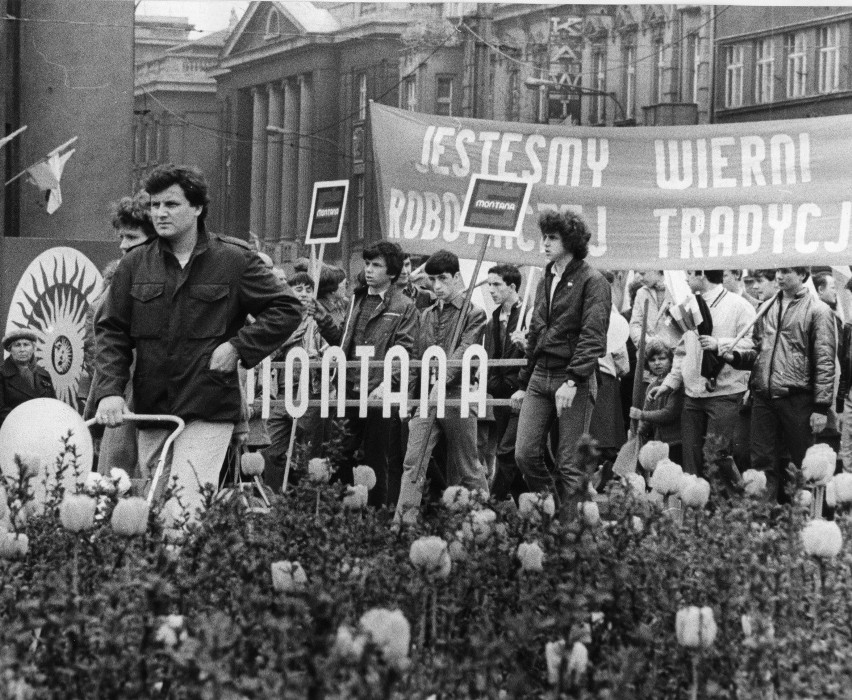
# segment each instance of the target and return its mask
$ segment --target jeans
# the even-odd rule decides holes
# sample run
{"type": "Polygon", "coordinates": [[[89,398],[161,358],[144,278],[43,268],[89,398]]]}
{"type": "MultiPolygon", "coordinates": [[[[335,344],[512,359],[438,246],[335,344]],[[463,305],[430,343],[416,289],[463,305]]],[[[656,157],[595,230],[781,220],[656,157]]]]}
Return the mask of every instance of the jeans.
{"type": "Polygon", "coordinates": [[[577,497],[582,490],[583,478],[582,468],[576,462],[576,446],[581,436],[588,432],[597,392],[597,379],[593,376],[586,382],[577,384],[577,390],[571,406],[563,410],[560,417],[556,417],[555,392],[567,381],[567,371],[563,369],[547,369],[536,366],[530,379],[519,415],[515,455],[517,463],[530,491],[546,491],[554,493],[561,499],[577,497]],[[554,421],[558,421],[559,435],[555,473],[551,473],[546,466],[544,452],[544,440],[554,421]]]}
{"type": "MultiPolygon", "coordinates": [[[[155,498],[160,500],[167,485],[177,477],[177,488],[173,496],[163,507],[163,513],[167,521],[180,518],[184,509],[189,515],[191,521],[197,518],[197,510],[203,505],[202,486],[212,484],[217,489],[219,475],[235,425],[229,422],[213,422],[194,420],[187,424],[170,449],[162,475],[157,484],[155,498]]],[[[138,434],[138,452],[140,471],[149,483],[153,477],[166,439],[173,431],[172,427],[161,429],[139,429],[138,434]]]]}
{"type": "Polygon", "coordinates": [[[729,451],[733,450],[733,440],[740,417],[739,412],[744,392],[734,394],[702,398],[685,396],[681,420],[683,455],[683,469],[685,473],[703,475],[703,453],[705,438],[711,435],[728,437],[729,451]]]}
{"type": "Polygon", "coordinates": [[[431,419],[417,414],[409,421],[409,437],[403,467],[399,500],[397,504],[395,519],[401,519],[409,510],[418,508],[422,500],[427,462],[442,434],[446,439],[447,459],[447,482],[449,486],[460,485],[472,490],[477,489],[488,493],[488,486],[484,468],[479,462],[477,455],[477,417],[472,413],[466,418],[460,418],[459,409],[448,407],[444,418],[434,420],[430,430],[431,419]],[[422,457],[424,465],[419,479],[416,479],[422,457]]]}
{"type": "Polygon", "coordinates": [[[767,498],[773,503],[779,498],[779,488],[784,482],[783,463],[779,459],[779,444],[788,450],[790,460],[797,468],[801,467],[804,455],[808,448],[814,444],[814,438],[810,425],[810,417],[814,409],[813,398],[810,393],[800,392],[784,397],[769,399],[756,395],[753,398],[751,433],[751,465],[753,469],[765,471],[767,479],[767,498]]]}

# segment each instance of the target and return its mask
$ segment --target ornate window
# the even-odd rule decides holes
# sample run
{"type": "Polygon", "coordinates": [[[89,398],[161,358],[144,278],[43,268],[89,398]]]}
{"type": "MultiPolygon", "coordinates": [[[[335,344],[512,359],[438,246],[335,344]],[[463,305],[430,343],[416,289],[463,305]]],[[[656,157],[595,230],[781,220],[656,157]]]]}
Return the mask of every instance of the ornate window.
{"type": "Polygon", "coordinates": [[[264,39],[279,38],[281,33],[280,24],[280,17],[278,12],[276,9],[272,8],[267,16],[266,26],[264,39]]]}

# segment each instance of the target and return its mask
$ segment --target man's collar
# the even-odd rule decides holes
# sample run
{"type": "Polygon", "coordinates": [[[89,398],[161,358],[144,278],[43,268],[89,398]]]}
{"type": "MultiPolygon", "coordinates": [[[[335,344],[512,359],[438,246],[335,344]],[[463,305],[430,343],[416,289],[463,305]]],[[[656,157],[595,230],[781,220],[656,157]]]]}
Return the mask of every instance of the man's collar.
{"type": "Polygon", "coordinates": [[[390,288],[390,286],[379,292],[374,292],[367,286],[367,296],[379,296],[383,302],[390,288]]]}
{"type": "MultiPolygon", "coordinates": [[[[209,248],[210,244],[209,237],[205,230],[198,230],[197,239],[191,255],[197,255],[209,248]]],[[[174,255],[170,245],[161,237],[157,236],[157,243],[160,253],[168,252],[174,255]]]]}
{"type": "Polygon", "coordinates": [[[703,297],[708,304],[715,300],[724,290],[724,286],[720,284],[713,289],[702,293],[703,297]]]}

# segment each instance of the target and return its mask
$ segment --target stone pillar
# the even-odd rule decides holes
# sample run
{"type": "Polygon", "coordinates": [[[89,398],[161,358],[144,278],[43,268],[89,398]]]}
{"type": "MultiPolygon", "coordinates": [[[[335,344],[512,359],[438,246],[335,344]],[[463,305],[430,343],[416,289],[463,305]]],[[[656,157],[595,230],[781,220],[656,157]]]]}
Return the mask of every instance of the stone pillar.
{"type": "Polygon", "coordinates": [[[299,76],[300,105],[299,128],[301,134],[299,141],[298,184],[297,221],[298,237],[303,238],[306,230],[313,190],[312,149],[316,140],[308,136],[312,132],[313,122],[313,82],[309,73],[299,76]]]}
{"type": "Polygon", "coordinates": [[[283,82],[284,94],[284,114],[283,127],[287,133],[283,136],[282,147],[281,202],[281,237],[286,240],[295,240],[300,242],[304,239],[297,230],[298,172],[299,156],[298,141],[300,101],[299,94],[299,87],[294,79],[287,79],[283,82]]]}
{"type": "MultiPolygon", "coordinates": [[[[265,214],[265,233],[264,240],[277,240],[281,238],[280,223],[280,202],[282,155],[281,157],[282,141],[282,134],[273,132],[266,132],[267,140],[265,214]]],[[[274,83],[268,85],[268,124],[272,126],[281,127],[282,105],[282,90],[280,84],[274,83]]]]}
{"type": "Polygon", "coordinates": [[[265,214],[264,203],[265,199],[266,159],[266,127],[268,116],[268,95],[266,89],[262,87],[252,88],[253,106],[251,180],[250,230],[259,237],[263,239],[265,214]]]}

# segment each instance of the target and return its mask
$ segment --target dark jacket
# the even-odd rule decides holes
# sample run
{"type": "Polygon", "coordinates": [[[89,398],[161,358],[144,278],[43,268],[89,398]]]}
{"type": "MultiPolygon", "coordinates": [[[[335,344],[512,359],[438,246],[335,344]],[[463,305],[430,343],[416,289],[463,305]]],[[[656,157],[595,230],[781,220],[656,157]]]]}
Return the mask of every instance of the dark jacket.
{"type": "Polygon", "coordinates": [[[655,377],[646,390],[645,398],[642,410],[643,418],[638,422],[637,433],[645,439],[654,439],[674,445],[682,444],[681,415],[685,399],[685,394],[683,386],[653,399],[648,396],[651,390],[659,386],[663,383],[661,378],[655,377]]]}
{"type": "MultiPolygon", "coordinates": [[[[517,329],[521,303],[517,302],[513,307],[509,315],[505,335],[501,340],[500,336],[501,330],[500,319],[501,307],[495,308],[488,322],[485,337],[485,347],[489,360],[500,359],[519,359],[524,357],[525,352],[512,342],[510,337],[512,332],[517,329]]],[[[519,388],[518,377],[520,370],[520,366],[508,367],[489,366],[487,386],[487,393],[496,398],[509,398],[519,388]]]]}
{"type": "Polygon", "coordinates": [[[536,364],[540,361],[551,367],[565,367],[568,377],[576,382],[584,382],[593,376],[598,366],[598,359],[606,354],[607,335],[611,310],[611,288],[606,279],[583,260],[572,259],[568,264],[556,288],[551,305],[549,298],[553,278],[552,269],[553,263],[549,263],[537,288],[534,308],[527,340],[527,365],[519,373],[519,386],[525,390],[536,364]]]}
{"type": "MultiPolygon", "coordinates": [[[[420,331],[416,346],[415,359],[420,360],[428,348],[434,345],[440,346],[445,352],[448,360],[462,360],[465,351],[469,346],[482,343],[487,322],[485,311],[470,303],[458,342],[454,348],[450,347],[454,325],[460,314],[464,301],[464,294],[458,294],[452,302],[443,304],[443,310],[437,300],[420,314],[420,331]]],[[[454,388],[461,386],[461,367],[448,367],[446,386],[454,388]]],[[[412,390],[418,390],[412,380],[412,390]]]]}
{"type": "Polygon", "coordinates": [[[187,421],[195,419],[236,422],[241,418],[241,396],[237,369],[223,373],[208,369],[212,353],[221,343],[230,342],[247,368],[253,367],[279,347],[300,323],[302,306],[263,264],[258,255],[240,240],[207,235],[202,230],[186,267],[182,269],[166,243],[158,238],[132,249],[121,259],[95,327],[98,353],[94,395],[97,403],[105,396],[122,395],[129,379],[134,347],[137,351],[133,382],[135,410],[143,414],[175,414],[187,421]],[[255,318],[255,323],[246,323],[249,313],[255,318]]]}
{"type": "Polygon", "coordinates": [[[731,364],[737,369],[751,370],[750,387],[755,394],[768,399],[783,397],[793,393],[812,393],[815,411],[826,413],[834,397],[836,346],[834,317],[830,308],[816,297],[806,288],[802,288],[782,312],[781,300],[777,297],[772,307],[754,326],[754,350],[734,352],[734,360],[731,364]]]}
{"type": "Polygon", "coordinates": [[[39,398],[56,398],[55,392],[50,375],[46,370],[37,364],[33,364],[34,386],[20,374],[18,367],[10,356],[3,363],[0,372],[0,426],[14,408],[28,400],[39,398]]]}
{"type": "MultiPolygon", "coordinates": [[[[402,347],[411,355],[418,332],[418,316],[414,302],[402,293],[395,285],[391,285],[385,294],[384,298],[374,311],[366,325],[362,344],[375,347],[375,354],[371,359],[377,361],[383,360],[389,349],[398,345],[402,347]]],[[[369,292],[365,284],[354,291],[349,311],[342,325],[335,324],[330,315],[321,313],[317,315],[317,324],[321,335],[331,345],[339,345],[348,358],[354,352],[353,341],[357,317],[362,303],[369,292]]],[[[369,391],[373,391],[383,381],[384,373],[382,368],[371,368],[369,375],[369,391]]],[[[358,376],[357,372],[347,371],[348,384],[358,386],[358,376]]],[[[399,380],[398,364],[394,363],[393,384],[397,388],[399,380]]]]}

